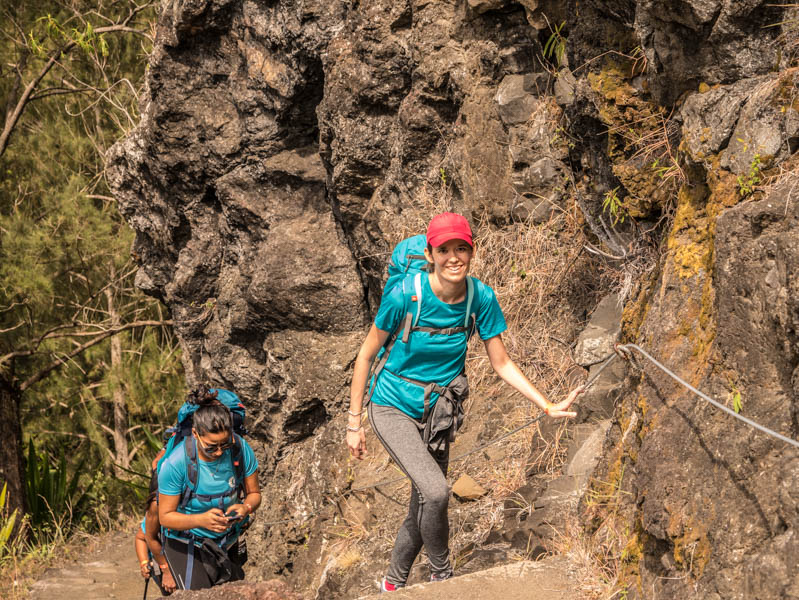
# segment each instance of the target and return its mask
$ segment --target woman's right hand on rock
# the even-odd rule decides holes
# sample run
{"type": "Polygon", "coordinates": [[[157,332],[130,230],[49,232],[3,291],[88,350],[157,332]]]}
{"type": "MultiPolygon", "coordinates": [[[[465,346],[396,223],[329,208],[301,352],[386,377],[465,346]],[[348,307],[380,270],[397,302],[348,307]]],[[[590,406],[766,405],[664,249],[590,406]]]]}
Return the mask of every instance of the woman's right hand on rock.
{"type": "Polygon", "coordinates": [[[355,458],[361,460],[365,457],[367,453],[365,441],[365,433],[362,427],[357,431],[347,431],[346,440],[350,453],[355,458]]]}
{"type": "Polygon", "coordinates": [[[217,533],[221,533],[225,531],[230,527],[230,523],[222,510],[215,508],[199,515],[199,527],[201,527],[217,533]]]}

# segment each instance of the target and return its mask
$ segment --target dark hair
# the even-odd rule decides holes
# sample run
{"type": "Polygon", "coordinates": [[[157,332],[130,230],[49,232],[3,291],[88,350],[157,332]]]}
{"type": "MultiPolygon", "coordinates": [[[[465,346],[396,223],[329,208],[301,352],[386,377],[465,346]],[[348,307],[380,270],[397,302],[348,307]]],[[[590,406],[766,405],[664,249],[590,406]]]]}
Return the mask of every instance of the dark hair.
{"type": "Polygon", "coordinates": [[[155,501],[157,497],[158,491],[158,484],[157,471],[153,470],[151,477],[149,486],[148,495],[145,502],[145,511],[148,511],[153,501],[155,501]]]}
{"type": "Polygon", "coordinates": [[[217,399],[218,394],[218,390],[210,391],[211,388],[206,384],[201,384],[189,393],[186,402],[190,404],[201,406],[217,399]]]}
{"type": "Polygon", "coordinates": [[[232,432],[233,426],[233,422],[232,415],[229,409],[217,399],[217,391],[210,392],[208,386],[202,385],[189,394],[188,402],[200,406],[193,414],[193,426],[199,434],[213,433],[232,432]]]}
{"type": "Polygon", "coordinates": [[[201,405],[193,415],[193,426],[199,434],[232,432],[233,426],[231,413],[228,408],[217,400],[214,399],[212,403],[201,405]]]}

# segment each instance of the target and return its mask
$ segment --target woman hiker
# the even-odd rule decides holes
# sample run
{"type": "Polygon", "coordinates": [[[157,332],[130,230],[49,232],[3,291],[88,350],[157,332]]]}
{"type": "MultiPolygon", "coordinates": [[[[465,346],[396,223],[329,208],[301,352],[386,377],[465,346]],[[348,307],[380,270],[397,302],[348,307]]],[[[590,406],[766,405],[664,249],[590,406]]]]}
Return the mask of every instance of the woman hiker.
{"type": "Polygon", "coordinates": [[[147,499],[145,503],[146,513],[135,535],[135,548],[142,576],[146,581],[151,575],[163,594],[168,595],[175,591],[176,585],[167,565],[160,539],[160,527],[158,518],[157,495],[157,479],[154,474],[152,478],[147,499]]]}
{"type": "Polygon", "coordinates": [[[179,589],[204,589],[220,583],[244,579],[242,567],[247,556],[240,549],[238,538],[247,519],[259,506],[261,497],[257,476],[257,460],[247,441],[233,433],[233,418],[229,410],[211,394],[207,394],[194,414],[192,434],[179,443],[163,461],[158,474],[159,504],[159,518],[164,531],[163,545],[166,561],[179,589]],[[190,469],[194,471],[195,489],[191,485],[190,469]]]}
{"type": "Polygon", "coordinates": [[[440,581],[453,576],[449,555],[447,511],[449,488],[445,478],[448,464],[449,444],[463,416],[461,404],[469,394],[464,372],[468,337],[475,329],[483,341],[491,364],[500,377],[552,417],[573,417],[576,413],[567,410],[584,388],[577,387],[561,402],[553,404],[530,382],[509,357],[501,337],[506,324],[493,289],[468,275],[474,251],[470,226],[464,216],[443,212],[432,219],[427,230],[424,255],[428,263],[427,272],[408,276],[384,295],[375,320],[359,351],[353,370],[346,442],[352,456],[361,460],[366,454],[365,434],[361,424],[362,404],[371,366],[384,344],[389,343],[370,383],[369,418],[375,433],[392,458],[412,482],[409,511],[397,534],[388,570],[381,583],[381,591],[393,591],[405,585],[413,562],[424,545],[429,559],[432,581],[440,581]]]}

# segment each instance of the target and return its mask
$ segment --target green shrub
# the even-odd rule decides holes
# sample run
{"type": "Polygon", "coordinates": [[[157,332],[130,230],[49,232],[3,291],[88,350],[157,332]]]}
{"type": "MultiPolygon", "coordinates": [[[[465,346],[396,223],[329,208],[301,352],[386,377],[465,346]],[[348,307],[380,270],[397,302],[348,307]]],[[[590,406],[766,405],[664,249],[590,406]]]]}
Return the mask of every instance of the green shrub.
{"type": "Polygon", "coordinates": [[[79,489],[79,479],[87,472],[85,459],[79,462],[70,478],[67,477],[67,463],[63,447],[60,452],[56,467],[52,466],[50,456],[45,452],[37,452],[33,439],[30,438],[26,460],[25,487],[31,530],[35,538],[45,537],[57,527],[69,530],[74,525],[79,524],[88,511],[92,497],[90,493],[96,478],[92,480],[85,489],[79,489]]]}
{"type": "Polygon", "coordinates": [[[11,515],[6,516],[5,511],[7,496],[7,483],[4,483],[2,490],[0,493],[0,558],[6,553],[6,547],[15,525],[17,514],[16,508],[11,515]]]}

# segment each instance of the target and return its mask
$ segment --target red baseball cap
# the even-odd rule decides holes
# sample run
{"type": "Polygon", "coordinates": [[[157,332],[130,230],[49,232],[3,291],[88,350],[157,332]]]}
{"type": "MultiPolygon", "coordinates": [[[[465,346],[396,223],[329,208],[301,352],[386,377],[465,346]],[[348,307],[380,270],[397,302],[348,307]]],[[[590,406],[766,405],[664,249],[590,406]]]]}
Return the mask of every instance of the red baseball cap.
{"type": "Polygon", "coordinates": [[[470,226],[466,218],[459,214],[445,212],[437,215],[432,218],[429,224],[426,235],[428,244],[434,247],[438,247],[450,240],[455,239],[465,240],[470,246],[473,246],[472,233],[470,226]]]}

